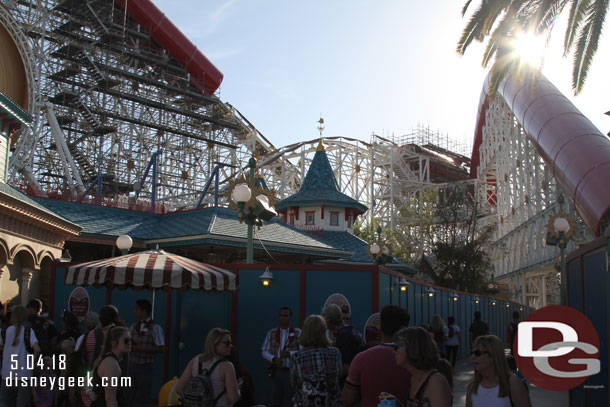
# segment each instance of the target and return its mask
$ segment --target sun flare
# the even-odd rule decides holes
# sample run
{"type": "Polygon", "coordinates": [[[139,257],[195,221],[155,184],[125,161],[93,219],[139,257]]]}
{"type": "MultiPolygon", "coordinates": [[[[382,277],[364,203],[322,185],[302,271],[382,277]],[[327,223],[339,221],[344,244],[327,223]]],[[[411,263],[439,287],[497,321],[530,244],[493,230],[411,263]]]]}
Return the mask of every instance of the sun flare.
{"type": "Polygon", "coordinates": [[[542,65],[547,46],[546,40],[545,36],[526,33],[523,33],[517,37],[514,44],[514,48],[517,56],[523,60],[534,66],[539,67],[542,65]]]}

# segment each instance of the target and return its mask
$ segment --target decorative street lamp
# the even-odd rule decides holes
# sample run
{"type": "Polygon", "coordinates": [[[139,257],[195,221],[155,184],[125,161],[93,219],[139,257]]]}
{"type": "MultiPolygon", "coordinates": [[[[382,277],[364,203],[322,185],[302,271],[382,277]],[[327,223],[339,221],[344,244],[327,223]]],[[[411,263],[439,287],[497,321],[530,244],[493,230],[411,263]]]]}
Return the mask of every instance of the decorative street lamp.
{"type": "Polygon", "coordinates": [[[407,291],[408,287],[410,284],[404,277],[400,277],[400,278],[397,283],[399,287],[400,291],[407,291]]]}
{"type": "Polygon", "coordinates": [[[274,278],[273,274],[270,270],[269,267],[266,267],[265,271],[259,276],[259,278],[264,286],[269,286],[271,282],[272,282],[274,278]]]}
{"type": "Polygon", "coordinates": [[[271,204],[269,198],[273,199],[273,192],[261,187],[260,183],[257,184],[255,174],[257,164],[256,160],[253,156],[248,162],[249,172],[248,178],[243,177],[231,185],[230,191],[232,200],[237,203],[238,209],[238,216],[240,223],[244,222],[248,225],[247,244],[247,264],[253,264],[253,226],[262,227],[264,221],[268,221],[278,214],[271,204]]]}
{"type": "MultiPolygon", "coordinates": [[[[560,304],[567,305],[567,287],[566,264],[566,249],[568,241],[572,239],[575,233],[576,229],[575,221],[571,214],[567,214],[561,209],[558,213],[551,216],[547,225],[551,237],[556,239],[547,239],[547,244],[556,244],[560,249],[560,262],[559,269],[561,278],[560,293],[560,304]]],[[[561,208],[562,208],[565,201],[565,199],[562,194],[558,198],[558,202],[561,208]]]]}
{"type": "Polygon", "coordinates": [[[408,297],[409,293],[408,292],[408,288],[410,284],[403,276],[401,276],[396,284],[399,288],[398,299],[399,297],[399,307],[401,304],[401,294],[403,291],[406,295],[405,307],[408,308],[408,297]]]}
{"type": "Polygon", "coordinates": [[[121,251],[122,255],[127,255],[129,251],[133,244],[132,238],[130,236],[126,235],[120,235],[116,240],[116,245],[121,251]]]}
{"type": "Polygon", "coordinates": [[[386,242],[381,239],[381,235],[382,231],[381,226],[377,226],[377,240],[369,245],[368,250],[370,256],[376,264],[381,265],[391,262],[393,258],[390,254],[390,250],[386,242]]]}

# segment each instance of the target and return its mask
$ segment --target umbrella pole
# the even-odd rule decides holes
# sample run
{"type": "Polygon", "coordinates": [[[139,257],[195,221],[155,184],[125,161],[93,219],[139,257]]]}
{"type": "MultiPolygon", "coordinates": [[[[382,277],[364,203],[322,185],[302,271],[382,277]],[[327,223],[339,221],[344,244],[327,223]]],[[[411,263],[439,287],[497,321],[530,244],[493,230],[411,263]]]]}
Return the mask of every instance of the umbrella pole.
{"type": "Polygon", "coordinates": [[[153,288],[152,293],[152,306],[151,319],[155,319],[154,318],[155,302],[156,290],[157,289],[153,288]]]}

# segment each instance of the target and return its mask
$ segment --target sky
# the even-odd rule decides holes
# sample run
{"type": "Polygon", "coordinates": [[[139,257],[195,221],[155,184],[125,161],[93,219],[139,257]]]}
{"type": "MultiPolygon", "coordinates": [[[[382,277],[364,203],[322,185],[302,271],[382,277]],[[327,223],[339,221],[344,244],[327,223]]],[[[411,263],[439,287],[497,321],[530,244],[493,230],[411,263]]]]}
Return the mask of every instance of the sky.
{"type": "MultiPolygon", "coordinates": [[[[456,45],[467,18],[461,16],[462,0],[307,0],[154,0],[156,4],[172,21],[225,75],[218,97],[236,108],[276,147],[316,138],[319,117],[325,120],[324,137],[344,136],[370,142],[372,133],[392,139],[408,134],[420,123],[471,146],[481,90],[488,71],[481,66],[483,45],[472,44],[463,57],[455,53],[456,45]]],[[[543,73],[605,134],[610,131],[610,116],[603,114],[610,110],[610,83],[607,72],[610,65],[610,30],[607,26],[583,92],[575,98],[571,89],[571,58],[561,58],[562,17],[545,58],[543,73]]],[[[479,2],[471,4],[472,11],[479,2]]]]}

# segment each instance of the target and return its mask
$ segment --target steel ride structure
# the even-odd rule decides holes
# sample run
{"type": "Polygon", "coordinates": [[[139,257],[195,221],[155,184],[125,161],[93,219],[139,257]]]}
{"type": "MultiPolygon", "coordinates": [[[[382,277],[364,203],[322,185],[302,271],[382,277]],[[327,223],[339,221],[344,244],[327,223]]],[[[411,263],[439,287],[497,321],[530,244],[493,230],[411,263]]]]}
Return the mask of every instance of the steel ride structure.
{"type": "MultiPolygon", "coordinates": [[[[211,193],[201,198],[204,190],[221,192],[227,181],[241,173],[249,156],[256,152],[260,158],[259,172],[280,199],[297,192],[315,151],[319,138],[279,148],[274,146],[233,106],[220,100],[217,90],[223,74],[148,0],[20,0],[5,2],[1,8],[3,25],[8,27],[20,44],[21,55],[28,72],[29,111],[35,119],[32,130],[20,136],[10,158],[10,183],[23,187],[28,186],[31,193],[48,193],[68,199],[79,199],[96,193],[84,189],[97,181],[97,192],[118,205],[131,206],[129,197],[145,202],[161,202],[163,211],[215,203],[211,193]],[[208,184],[215,173],[220,181],[218,186],[208,184]]],[[[323,142],[342,191],[371,207],[367,218],[394,225],[393,207],[414,197],[414,191],[438,181],[443,172],[429,164],[439,158],[445,168],[452,166],[447,154],[457,157],[459,177],[467,178],[464,167],[467,157],[449,152],[448,138],[420,125],[409,138],[393,141],[372,134],[370,143],[343,137],[325,137],[323,142]]],[[[219,193],[220,205],[225,194],[219,193]]]]}
{"type": "Polygon", "coordinates": [[[562,94],[541,73],[529,71],[522,80],[509,77],[502,82],[495,97],[487,95],[488,81],[484,86],[481,95],[472,157],[471,176],[478,180],[479,201],[485,204],[492,223],[496,225],[489,251],[498,280],[508,285],[511,299],[537,308],[559,301],[558,247],[549,245],[549,224],[559,211],[572,215],[575,219],[574,237],[568,244],[568,252],[604,233],[610,220],[610,190],[605,186],[610,175],[610,139],[602,133],[562,94]],[[560,196],[565,196],[565,204],[561,204],[560,196]]]}
{"type": "MultiPolygon", "coordinates": [[[[9,161],[9,182],[34,194],[47,194],[66,199],[102,199],[107,204],[134,208],[138,202],[156,205],[155,210],[173,210],[208,205],[225,205],[223,189],[242,172],[251,154],[259,155],[259,172],[279,200],[297,192],[313,157],[320,138],[276,148],[236,108],[221,100],[217,89],[223,79],[220,71],[148,0],[5,0],[0,6],[0,22],[18,51],[24,69],[16,75],[27,91],[20,102],[35,117],[32,129],[19,135],[9,161]],[[97,185],[97,193],[88,187],[97,185]]],[[[608,226],[609,191],[599,180],[610,177],[603,154],[609,141],[545,80],[534,88],[507,79],[495,98],[487,98],[487,84],[483,89],[471,159],[468,150],[450,141],[449,137],[420,125],[409,135],[397,138],[372,135],[369,142],[343,137],[321,137],[341,191],[370,207],[364,219],[398,232],[416,251],[425,252],[430,243],[413,239],[420,219],[400,217],[402,208],[411,207],[431,190],[436,194],[455,187],[471,191],[478,206],[479,225],[496,225],[490,251],[496,279],[507,282],[512,299],[537,307],[555,301],[558,283],[554,266],[559,249],[545,244],[548,218],[558,210],[557,196],[562,193],[568,198],[564,210],[578,215],[579,231],[569,250],[599,234],[608,226]],[[581,157],[575,165],[569,161],[573,156],[581,157]],[[570,120],[551,120],[562,116],[570,120]]]]}
{"type": "Polygon", "coordinates": [[[264,155],[271,150],[271,145],[238,110],[220,100],[214,93],[222,81],[222,73],[148,0],[113,1],[109,0],[22,0],[2,2],[0,13],[2,23],[18,46],[27,73],[28,109],[36,120],[31,131],[20,135],[10,158],[10,182],[16,185],[28,185],[38,192],[64,191],[63,195],[84,196],[86,186],[97,180],[103,195],[116,197],[130,194],[149,200],[162,202],[165,208],[178,208],[190,205],[204,189],[206,182],[217,166],[220,178],[231,178],[238,170],[244,156],[254,151],[264,155]],[[154,177],[145,178],[152,167],[154,177]]]}

